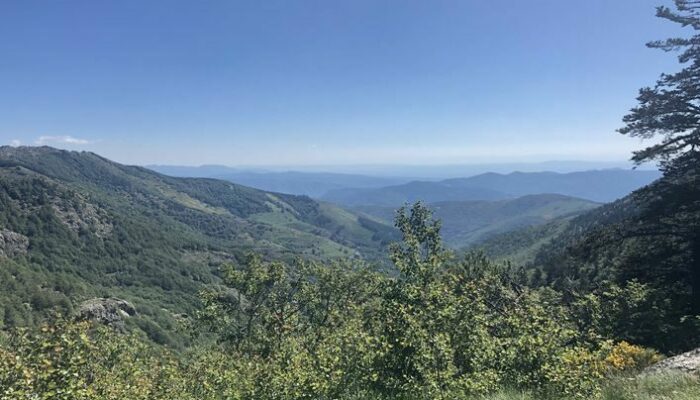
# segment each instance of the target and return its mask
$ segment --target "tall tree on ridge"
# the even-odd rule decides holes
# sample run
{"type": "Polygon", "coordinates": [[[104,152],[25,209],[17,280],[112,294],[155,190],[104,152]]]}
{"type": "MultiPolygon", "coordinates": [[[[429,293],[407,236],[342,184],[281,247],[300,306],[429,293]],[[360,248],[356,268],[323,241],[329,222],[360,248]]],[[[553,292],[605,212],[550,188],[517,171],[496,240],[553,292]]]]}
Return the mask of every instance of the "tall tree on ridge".
{"type": "Polygon", "coordinates": [[[648,47],[661,49],[665,51],[680,51],[679,62],[685,66],[681,71],[671,74],[662,74],[655,86],[642,88],[637,99],[640,103],[622,119],[626,125],[617,131],[623,134],[644,139],[660,137],[660,142],[633,153],[632,160],[638,164],[648,161],[658,160],[664,170],[681,157],[686,163],[688,159],[697,160],[700,152],[700,0],[674,0],[677,11],[664,6],[657,7],[657,16],[693,29],[694,33],[690,38],[673,38],[647,43],[648,47]]]}
{"type": "Polygon", "coordinates": [[[658,161],[666,178],[658,182],[654,191],[640,192],[635,195],[644,207],[645,224],[638,224],[625,234],[632,236],[667,236],[679,238],[687,243],[690,259],[681,266],[690,288],[692,314],[700,316],[700,0],[674,0],[676,10],[663,6],[657,8],[656,16],[679,24],[683,27],[693,29],[689,38],[672,38],[648,43],[647,47],[680,52],[678,59],[684,67],[678,72],[671,74],[662,74],[655,86],[642,88],[637,99],[639,103],[622,121],[627,125],[617,131],[623,134],[644,139],[660,138],[659,142],[634,153],[632,159],[637,164],[649,161],[658,161]]]}

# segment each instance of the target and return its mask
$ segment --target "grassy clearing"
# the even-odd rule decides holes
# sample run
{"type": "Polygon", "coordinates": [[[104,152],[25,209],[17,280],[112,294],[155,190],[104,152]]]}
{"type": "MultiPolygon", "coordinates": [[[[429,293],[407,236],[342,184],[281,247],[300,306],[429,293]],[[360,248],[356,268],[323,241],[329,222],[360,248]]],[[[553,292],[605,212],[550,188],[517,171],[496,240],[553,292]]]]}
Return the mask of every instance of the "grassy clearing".
{"type": "MultiPolygon", "coordinates": [[[[693,376],[681,373],[662,373],[652,375],[633,377],[618,377],[611,380],[604,386],[600,396],[595,397],[600,400],[700,400],[700,377],[693,376]]],[[[502,391],[497,393],[468,400],[568,400],[555,394],[547,396],[536,395],[515,391],[502,391]]]]}
{"type": "Polygon", "coordinates": [[[664,374],[657,374],[633,378],[619,378],[612,381],[604,388],[602,398],[607,400],[700,400],[700,378],[685,374],[679,373],[666,373],[664,374]]]}

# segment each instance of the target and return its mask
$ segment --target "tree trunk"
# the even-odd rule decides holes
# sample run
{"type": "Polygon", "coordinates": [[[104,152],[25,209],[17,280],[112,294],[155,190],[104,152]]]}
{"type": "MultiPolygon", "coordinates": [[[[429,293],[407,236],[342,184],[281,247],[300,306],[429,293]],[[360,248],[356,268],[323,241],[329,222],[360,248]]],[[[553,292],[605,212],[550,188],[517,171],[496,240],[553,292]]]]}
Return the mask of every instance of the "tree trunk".
{"type": "Polygon", "coordinates": [[[690,275],[690,282],[692,290],[692,301],[691,299],[692,313],[695,315],[700,315],[700,237],[696,236],[691,239],[691,247],[692,251],[689,271],[690,275]]]}

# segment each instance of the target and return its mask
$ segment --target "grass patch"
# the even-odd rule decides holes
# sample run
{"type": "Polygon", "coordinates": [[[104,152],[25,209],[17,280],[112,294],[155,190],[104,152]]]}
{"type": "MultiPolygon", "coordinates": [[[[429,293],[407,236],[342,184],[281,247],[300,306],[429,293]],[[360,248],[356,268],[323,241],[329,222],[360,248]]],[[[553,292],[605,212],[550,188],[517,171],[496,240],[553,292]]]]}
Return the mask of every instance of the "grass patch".
{"type": "Polygon", "coordinates": [[[641,376],[634,378],[618,378],[613,380],[604,387],[602,394],[602,400],[696,400],[700,399],[700,378],[686,374],[680,373],[660,373],[649,375],[641,376]]]}

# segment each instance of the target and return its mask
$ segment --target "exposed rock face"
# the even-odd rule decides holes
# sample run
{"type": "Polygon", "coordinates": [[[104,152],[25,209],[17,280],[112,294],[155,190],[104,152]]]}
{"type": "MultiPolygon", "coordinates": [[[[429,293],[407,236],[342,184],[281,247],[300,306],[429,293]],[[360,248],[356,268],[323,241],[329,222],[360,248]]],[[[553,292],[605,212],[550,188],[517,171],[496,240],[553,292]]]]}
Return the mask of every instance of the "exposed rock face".
{"type": "Polygon", "coordinates": [[[27,237],[18,233],[4,229],[0,229],[0,258],[5,257],[13,257],[26,254],[29,245],[29,241],[27,237]]]}
{"type": "Polygon", "coordinates": [[[58,219],[70,229],[77,233],[83,228],[91,230],[99,237],[103,238],[109,235],[112,231],[113,227],[106,212],[98,207],[88,202],[84,197],[77,194],[73,194],[74,198],[70,199],[72,201],[65,201],[65,199],[52,199],[52,207],[58,219]]]}
{"type": "Polygon", "coordinates": [[[103,324],[117,328],[124,328],[124,319],[136,315],[136,310],[132,304],[125,300],[114,298],[96,298],[84,302],[79,306],[78,315],[80,319],[95,321],[103,324]]]}
{"type": "Polygon", "coordinates": [[[672,357],[666,359],[658,363],[651,366],[644,371],[646,373],[654,373],[670,371],[692,373],[690,374],[700,375],[700,348],[672,357]]]}

